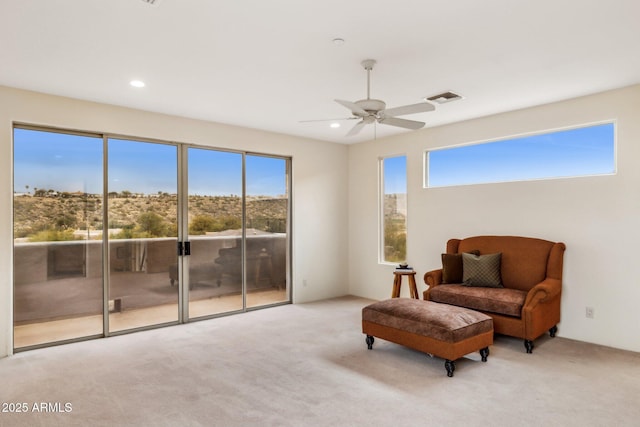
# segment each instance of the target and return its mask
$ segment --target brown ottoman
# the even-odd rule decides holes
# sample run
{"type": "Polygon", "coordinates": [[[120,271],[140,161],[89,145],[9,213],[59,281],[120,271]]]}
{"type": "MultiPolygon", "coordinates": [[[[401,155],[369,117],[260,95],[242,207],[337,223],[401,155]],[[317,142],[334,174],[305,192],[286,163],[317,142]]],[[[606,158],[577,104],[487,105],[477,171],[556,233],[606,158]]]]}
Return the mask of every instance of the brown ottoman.
{"type": "Polygon", "coordinates": [[[372,349],[373,342],[376,337],[443,358],[448,377],[452,377],[455,369],[455,360],[465,355],[479,350],[483,362],[486,362],[489,352],[488,346],[493,343],[493,321],[490,317],[482,313],[456,306],[406,298],[394,298],[375,303],[363,308],[362,315],[362,326],[368,348],[372,349]]]}

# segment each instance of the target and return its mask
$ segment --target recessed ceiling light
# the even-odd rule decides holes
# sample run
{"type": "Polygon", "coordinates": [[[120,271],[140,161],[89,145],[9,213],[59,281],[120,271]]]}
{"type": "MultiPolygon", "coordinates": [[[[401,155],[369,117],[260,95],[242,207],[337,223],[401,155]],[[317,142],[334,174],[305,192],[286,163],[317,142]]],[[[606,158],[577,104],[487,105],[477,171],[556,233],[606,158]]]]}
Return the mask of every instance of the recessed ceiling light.
{"type": "Polygon", "coordinates": [[[332,40],[335,45],[343,45],[345,42],[345,40],[341,38],[335,38],[332,40]]]}
{"type": "Polygon", "coordinates": [[[335,122],[333,123],[331,123],[330,126],[332,128],[339,128],[340,126],[340,124],[335,122]]]}
{"type": "Polygon", "coordinates": [[[145,87],[145,83],[143,81],[137,80],[132,80],[131,82],[130,80],[130,85],[134,87],[139,88],[145,87]]]}

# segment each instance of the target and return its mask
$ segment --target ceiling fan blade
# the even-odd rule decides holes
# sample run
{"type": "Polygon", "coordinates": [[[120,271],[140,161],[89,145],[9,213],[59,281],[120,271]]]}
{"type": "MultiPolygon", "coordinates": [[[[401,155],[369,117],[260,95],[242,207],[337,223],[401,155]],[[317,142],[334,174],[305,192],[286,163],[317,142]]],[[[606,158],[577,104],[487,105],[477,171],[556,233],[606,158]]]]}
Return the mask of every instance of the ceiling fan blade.
{"type": "Polygon", "coordinates": [[[387,117],[392,117],[405,115],[418,113],[432,111],[436,109],[432,104],[425,102],[420,103],[391,108],[384,110],[383,114],[387,117]]]}
{"type": "Polygon", "coordinates": [[[402,119],[394,117],[386,117],[379,120],[379,123],[387,125],[395,126],[404,128],[414,130],[422,128],[426,124],[423,122],[410,120],[402,119]]]}
{"type": "Polygon", "coordinates": [[[342,117],[344,118],[324,119],[308,120],[304,120],[298,121],[298,123],[317,122],[333,121],[350,120],[356,120],[361,118],[359,117],[342,117]]]}
{"type": "Polygon", "coordinates": [[[352,136],[353,136],[359,133],[365,125],[366,124],[364,120],[363,120],[359,122],[346,134],[347,137],[352,136]]]}
{"type": "Polygon", "coordinates": [[[369,113],[363,109],[358,105],[355,103],[348,101],[336,99],[334,101],[342,105],[350,110],[353,114],[363,116],[367,116],[369,113]]]}

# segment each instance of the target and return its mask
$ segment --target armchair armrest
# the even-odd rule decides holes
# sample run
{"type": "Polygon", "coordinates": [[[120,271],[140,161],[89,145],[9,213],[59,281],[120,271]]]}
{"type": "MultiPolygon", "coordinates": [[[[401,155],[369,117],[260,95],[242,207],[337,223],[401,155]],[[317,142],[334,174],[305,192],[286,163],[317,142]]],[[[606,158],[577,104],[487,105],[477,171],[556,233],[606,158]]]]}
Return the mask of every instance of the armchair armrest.
{"type": "Polygon", "coordinates": [[[424,280],[425,284],[429,286],[429,288],[431,288],[438,285],[442,283],[442,269],[437,269],[428,272],[424,274],[424,280]]]}
{"type": "Polygon", "coordinates": [[[429,300],[429,292],[437,285],[441,284],[442,280],[442,269],[437,269],[428,272],[424,274],[424,281],[428,288],[423,292],[423,296],[424,300],[429,300]]]}
{"type": "Polygon", "coordinates": [[[555,333],[556,326],[560,319],[561,290],[562,284],[561,280],[547,277],[547,278],[532,288],[527,295],[523,308],[522,313],[524,324],[524,340],[533,340],[548,330],[553,336],[555,333]]]}
{"type": "Polygon", "coordinates": [[[532,309],[540,303],[548,303],[561,295],[561,286],[562,288],[561,280],[550,278],[546,278],[546,279],[533,287],[528,293],[524,305],[524,309],[532,309]]]}

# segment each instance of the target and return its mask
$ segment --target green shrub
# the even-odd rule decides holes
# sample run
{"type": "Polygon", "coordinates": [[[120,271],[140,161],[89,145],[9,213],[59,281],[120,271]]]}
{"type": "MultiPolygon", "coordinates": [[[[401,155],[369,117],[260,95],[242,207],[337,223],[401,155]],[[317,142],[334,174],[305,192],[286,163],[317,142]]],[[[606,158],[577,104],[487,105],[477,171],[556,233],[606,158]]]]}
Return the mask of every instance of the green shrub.
{"type": "Polygon", "coordinates": [[[67,241],[76,240],[73,230],[66,230],[62,231],[60,230],[50,229],[40,231],[34,234],[29,237],[29,241],[34,242],[39,242],[62,241],[67,241]]]}

